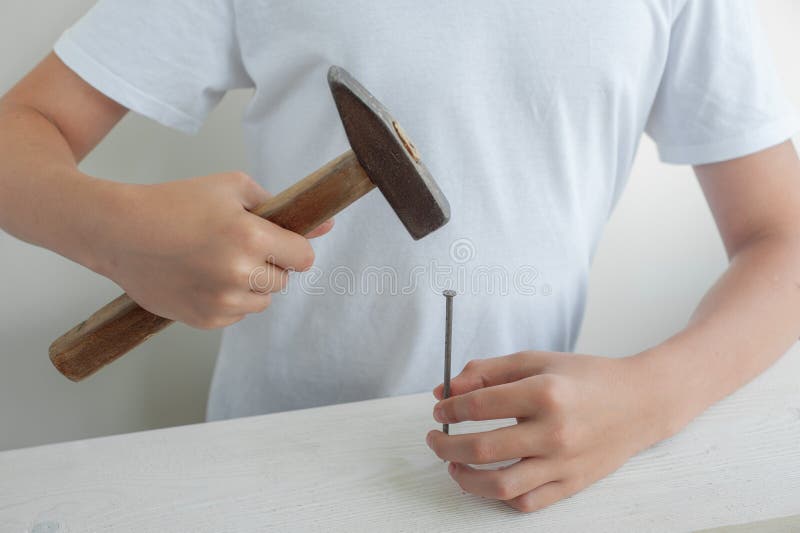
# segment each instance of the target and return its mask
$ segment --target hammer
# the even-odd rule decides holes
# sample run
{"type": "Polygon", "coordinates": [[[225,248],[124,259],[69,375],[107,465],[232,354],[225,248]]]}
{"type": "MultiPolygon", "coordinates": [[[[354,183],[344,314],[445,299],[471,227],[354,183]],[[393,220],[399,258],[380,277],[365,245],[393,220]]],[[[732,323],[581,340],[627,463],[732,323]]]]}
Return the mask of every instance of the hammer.
{"type": "MultiPolygon", "coordinates": [[[[377,186],[413,238],[417,240],[446,224],[450,215],[449,204],[420,158],[419,153],[387,109],[344,69],[332,65],[328,73],[328,83],[352,150],[346,152],[252,211],[257,215],[298,234],[307,234],[377,186]]],[[[70,380],[79,381],[93,374],[170,325],[174,322],[146,311],[124,293],[54,341],[49,348],[50,359],[56,368],[70,380]]]]}

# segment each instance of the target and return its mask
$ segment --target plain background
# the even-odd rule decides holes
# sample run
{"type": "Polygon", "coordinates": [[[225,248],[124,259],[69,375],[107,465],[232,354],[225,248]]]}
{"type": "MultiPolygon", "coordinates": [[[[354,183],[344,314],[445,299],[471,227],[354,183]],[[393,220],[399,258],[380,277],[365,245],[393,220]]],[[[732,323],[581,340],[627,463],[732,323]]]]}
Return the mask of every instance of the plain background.
{"type": "MultiPolygon", "coordinates": [[[[220,334],[176,325],[92,378],[79,384],[66,381],[51,365],[47,355],[49,342],[119,293],[116,285],[50,252],[30,246],[0,232],[0,445],[5,449],[203,421],[206,399],[220,334]]],[[[594,263],[588,311],[577,350],[581,352],[608,355],[632,354],[658,342],[680,328],[708,286],[725,269],[726,259],[712,220],[690,168],[659,164],[652,142],[644,138],[628,188],[608,226],[594,263]]],[[[129,116],[85,162],[82,169],[91,174],[125,181],[152,182],[243,168],[244,158],[239,120],[247,92],[229,94],[197,137],[186,137],[137,116],[129,116]]],[[[5,92],[50,50],[60,33],[92,5],[94,0],[4,0],[0,9],[0,48],[2,55],[0,94],[5,92]]],[[[800,25],[800,3],[795,0],[758,0],[762,21],[774,51],[775,61],[791,100],[800,108],[800,68],[796,62],[800,44],[795,32],[800,25]]]]}

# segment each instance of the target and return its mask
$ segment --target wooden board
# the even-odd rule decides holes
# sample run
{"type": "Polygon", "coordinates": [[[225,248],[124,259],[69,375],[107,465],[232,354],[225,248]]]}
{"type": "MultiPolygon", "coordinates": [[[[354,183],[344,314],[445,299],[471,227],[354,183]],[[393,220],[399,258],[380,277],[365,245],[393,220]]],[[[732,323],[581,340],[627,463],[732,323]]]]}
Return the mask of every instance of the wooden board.
{"type": "Polygon", "coordinates": [[[705,529],[700,533],[797,533],[800,529],[800,515],[793,515],[795,516],[785,517],[755,522],[747,524],[730,526],[723,526],[719,528],[705,529]]]}
{"type": "MultiPolygon", "coordinates": [[[[0,453],[0,531],[194,531],[498,531],[655,531],[696,530],[800,514],[800,348],[796,347],[763,376],[714,407],[677,436],[637,456],[616,473],[578,495],[535,514],[522,515],[499,503],[463,494],[446,473],[446,466],[425,447],[424,436],[435,424],[431,418],[432,397],[425,394],[104,438],[0,453]]],[[[490,424],[472,424],[472,430],[490,424]]]]}

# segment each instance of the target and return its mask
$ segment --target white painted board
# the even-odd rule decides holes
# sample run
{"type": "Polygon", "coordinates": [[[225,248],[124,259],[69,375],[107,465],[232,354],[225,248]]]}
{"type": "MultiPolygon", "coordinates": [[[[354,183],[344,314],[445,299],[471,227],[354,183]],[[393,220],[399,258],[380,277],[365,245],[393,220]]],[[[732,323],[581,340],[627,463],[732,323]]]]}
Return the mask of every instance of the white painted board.
{"type": "MultiPolygon", "coordinates": [[[[519,514],[500,503],[463,494],[423,441],[427,431],[436,426],[431,417],[432,396],[424,394],[60,444],[0,453],[0,532],[169,531],[481,531],[670,531],[699,529],[800,514],[800,347],[796,346],[761,377],[731,397],[714,406],[679,435],[633,458],[619,471],[576,496],[532,515],[519,514]]],[[[482,423],[459,428],[459,432],[490,426],[482,423]]]]}

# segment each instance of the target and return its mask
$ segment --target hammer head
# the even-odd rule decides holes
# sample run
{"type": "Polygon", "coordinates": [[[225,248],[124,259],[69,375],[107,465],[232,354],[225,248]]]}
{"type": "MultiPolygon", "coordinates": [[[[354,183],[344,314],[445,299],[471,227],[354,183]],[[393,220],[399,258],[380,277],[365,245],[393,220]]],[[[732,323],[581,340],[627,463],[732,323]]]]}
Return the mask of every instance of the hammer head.
{"type": "Polygon", "coordinates": [[[360,164],[385,197],[415,241],[425,236],[446,224],[450,216],[449,203],[422,162],[416,149],[387,109],[344,69],[334,66],[328,71],[328,81],[349,142],[360,164]]]}

